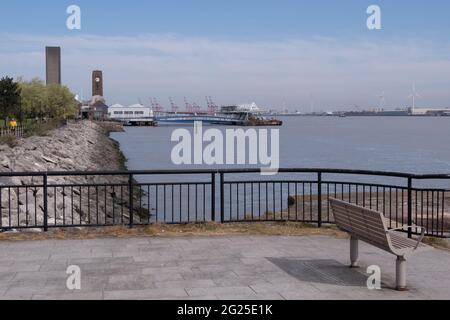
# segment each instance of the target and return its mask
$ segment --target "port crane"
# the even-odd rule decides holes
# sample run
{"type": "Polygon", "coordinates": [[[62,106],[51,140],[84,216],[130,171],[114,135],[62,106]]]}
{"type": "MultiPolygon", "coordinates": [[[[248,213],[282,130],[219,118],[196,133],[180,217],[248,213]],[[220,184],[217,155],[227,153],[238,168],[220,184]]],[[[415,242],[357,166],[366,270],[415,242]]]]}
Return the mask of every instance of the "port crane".
{"type": "Polygon", "coordinates": [[[179,110],[179,108],[173,100],[172,98],[168,99],[170,100],[170,102],[172,110],[173,113],[177,114],[179,110]]]}
{"type": "Polygon", "coordinates": [[[163,112],[164,108],[161,106],[156,98],[150,98],[151,103],[152,107],[152,109],[155,113],[159,113],[163,112]]]}
{"type": "Polygon", "coordinates": [[[219,107],[215,104],[211,97],[211,96],[207,97],[206,98],[208,109],[208,113],[213,115],[217,113],[219,111],[219,107]]]}

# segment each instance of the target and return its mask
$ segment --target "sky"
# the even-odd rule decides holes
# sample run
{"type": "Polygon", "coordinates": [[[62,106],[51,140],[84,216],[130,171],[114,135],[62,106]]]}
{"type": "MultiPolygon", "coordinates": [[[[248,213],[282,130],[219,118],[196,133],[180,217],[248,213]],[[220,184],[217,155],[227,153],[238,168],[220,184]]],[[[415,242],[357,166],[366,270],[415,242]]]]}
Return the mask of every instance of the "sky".
{"type": "Polygon", "coordinates": [[[88,98],[91,93],[90,79],[92,70],[104,70],[105,96],[108,103],[132,104],[138,102],[149,104],[150,97],[156,97],[167,108],[170,96],[181,106],[185,96],[189,101],[205,105],[205,96],[212,96],[217,104],[256,103],[264,108],[324,111],[379,107],[393,108],[410,106],[413,81],[421,97],[416,101],[419,106],[450,107],[450,3],[446,0],[388,0],[312,0],[219,0],[109,1],[61,0],[33,2],[22,0],[0,2],[0,74],[28,79],[36,77],[45,78],[45,45],[62,46],[63,83],[73,91],[88,98]],[[382,30],[369,30],[366,25],[368,5],[377,4],[381,9],[382,30]],[[67,7],[74,4],[81,8],[81,30],[67,30],[67,7]]]}

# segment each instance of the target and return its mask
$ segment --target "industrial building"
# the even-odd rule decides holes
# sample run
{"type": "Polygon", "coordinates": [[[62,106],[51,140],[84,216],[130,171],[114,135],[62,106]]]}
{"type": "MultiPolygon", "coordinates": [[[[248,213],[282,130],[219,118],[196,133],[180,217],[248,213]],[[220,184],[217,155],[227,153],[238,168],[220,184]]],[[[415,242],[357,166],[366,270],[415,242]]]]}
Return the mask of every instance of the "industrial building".
{"type": "Polygon", "coordinates": [[[450,116],[450,108],[415,108],[411,110],[411,115],[416,116],[450,116]]]}
{"type": "Polygon", "coordinates": [[[46,47],[46,85],[56,84],[61,85],[61,47],[46,47]]]}
{"type": "Polygon", "coordinates": [[[140,104],[136,104],[129,106],[125,106],[118,104],[108,107],[108,117],[110,120],[117,121],[132,125],[152,125],[154,122],[154,115],[153,111],[150,107],[146,107],[140,104]]]}

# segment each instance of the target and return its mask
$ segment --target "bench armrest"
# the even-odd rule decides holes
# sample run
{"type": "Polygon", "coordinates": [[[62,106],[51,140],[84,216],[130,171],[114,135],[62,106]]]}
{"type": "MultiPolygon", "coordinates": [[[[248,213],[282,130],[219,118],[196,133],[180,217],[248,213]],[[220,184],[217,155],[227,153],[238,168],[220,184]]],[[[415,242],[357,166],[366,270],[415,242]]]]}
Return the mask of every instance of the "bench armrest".
{"type": "Polygon", "coordinates": [[[404,226],[399,228],[388,230],[387,233],[391,233],[397,231],[403,231],[415,228],[420,228],[421,230],[421,234],[414,249],[415,250],[417,250],[420,245],[425,237],[426,229],[426,228],[419,226],[404,226]]]}

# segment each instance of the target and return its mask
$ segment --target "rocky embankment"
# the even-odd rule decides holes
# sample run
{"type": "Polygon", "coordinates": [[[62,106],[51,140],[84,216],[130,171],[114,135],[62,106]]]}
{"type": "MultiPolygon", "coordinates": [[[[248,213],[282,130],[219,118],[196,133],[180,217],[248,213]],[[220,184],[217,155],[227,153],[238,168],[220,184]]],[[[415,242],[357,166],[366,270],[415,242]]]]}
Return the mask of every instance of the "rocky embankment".
{"type": "MultiPolygon", "coordinates": [[[[122,130],[120,126],[110,123],[98,124],[88,121],[69,124],[62,128],[50,132],[47,136],[41,137],[34,136],[29,138],[20,140],[15,148],[11,148],[5,145],[0,145],[0,172],[34,172],[57,171],[110,171],[124,169],[124,159],[116,143],[108,137],[110,131],[122,130]]],[[[117,186],[128,183],[127,176],[75,176],[48,176],[48,184],[53,187],[48,187],[48,225],[79,224],[99,224],[123,222],[128,220],[127,208],[128,190],[117,186]],[[122,213],[119,218],[118,211],[122,213]],[[88,184],[92,187],[83,186],[88,184]]],[[[43,177],[0,177],[1,227],[31,226],[43,224],[44,208],[43,177]]]]}
{"type": "Polygon", "coordinates": [[[51,132],[47,136],[41,137],[35,136],[25,139],[19,140],[18,145],[12,149],[6,145],[0,145],[0,172],[57,171],[73,171],[118,170],[123,168],[121,156],[116,145],[108,136],[109,131],[120,130],[120,126],[115,124],[107,123],[101,125],[88,121],[73,123],[51,132]]]}

